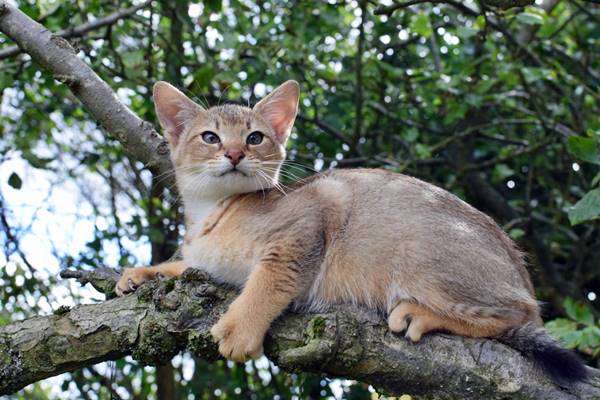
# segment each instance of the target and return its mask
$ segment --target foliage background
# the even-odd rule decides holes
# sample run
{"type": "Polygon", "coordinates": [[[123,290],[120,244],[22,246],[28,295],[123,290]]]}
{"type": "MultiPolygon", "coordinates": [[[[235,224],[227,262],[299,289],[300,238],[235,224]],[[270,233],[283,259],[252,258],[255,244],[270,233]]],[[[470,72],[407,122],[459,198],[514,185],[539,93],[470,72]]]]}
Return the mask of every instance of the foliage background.
{"type": "MultiPolygon", "coordinates": [[[[253,103],[284,80],[297,79],[302,85],[301,109],[290,145],[286,179],[294,179],[329,168],[380,167],[416,176],[446,188],[495,218],[529,254],[532,275],[552,333],[580,352],[591,365],[598,365],[600,350],[600,306],[596,299],[600,289],[600,173],[599,66],[600,8],[592,2],[574,0],[544,1],[524,9],[498,10],[484,1],[430,3],[423,1],[392,9],[401,3],[338,0],[320,1],[208,1],[197,3],[184,0],[149,4],[115,22],[70,39],[84,59],[142,119],[156,122],[150,92],[155,80],[172,82],[205,106],[226,102],[253,103]]],[[[101,301],[96,293],[56,279],[59,269],[151,264],[169,258],[176,249],[183,229],[179,201],[164,185],[164,176],[154,176],[144,165],[125,154],[117,141],[108,137],[67,89],[24,55],[2,56],[2,51],[13,44],[0,34],[0,240],[3,250],[0,256],[0,323],[53,311],[66,304],[101,301]]],[[[204,398],[317,398],[330,396],[362,398],[374,389],[357,382],[331,381],[321,376],[283,374],[264,359],[244,365],[205,362],[182,355],[163,368],[143,367],[130,358],[92,367],[28,387],[14,398],[204,398]]],[[[17,1],[20,9],[55,32],[140,4],[138,1],[17,1]]]]}

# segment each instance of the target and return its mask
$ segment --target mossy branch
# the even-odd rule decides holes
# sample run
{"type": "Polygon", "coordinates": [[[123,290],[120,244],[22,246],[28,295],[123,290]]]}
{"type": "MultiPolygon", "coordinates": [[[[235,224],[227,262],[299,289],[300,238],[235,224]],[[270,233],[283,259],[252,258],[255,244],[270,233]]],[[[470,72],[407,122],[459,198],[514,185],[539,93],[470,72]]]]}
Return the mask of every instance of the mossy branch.
{"type": "MultiPolygon", "coordinates": [[[[590,382],[567,388],[558,387],[515,351],[493,340],[475,340],[440,334],[426,336],[420,343],[414,344],[389,332],[382,317],[374,313],[348,306],[340,306],[326,313],[314,314],[285,314],[274,323],[265,342],[266,355],[277,365],[287,371],[307,371],[364,381],[391,394],[407,394],[428,399],[600,399],[600,380],[596,377],[590,382]]],[[[92,305],[82,305],[50,316],[38,317],[0,327],[0,394],[9,394],[39,380],[107,360],[117,359],[129,354],[144,364],[161,365],[181,351],[188,351],[204,359],[218,359],[217,349],[210,336],[209,329],[237,295],[237,291],[216,286],[199,270],[188,270],[182,277],[145,283],[134,294],[92,305]]],[[[87,272],[65,271],[62,276],[75,278],[84,283],[89,282],[109,295],[118,274],[110,268],[87,272]]]]}

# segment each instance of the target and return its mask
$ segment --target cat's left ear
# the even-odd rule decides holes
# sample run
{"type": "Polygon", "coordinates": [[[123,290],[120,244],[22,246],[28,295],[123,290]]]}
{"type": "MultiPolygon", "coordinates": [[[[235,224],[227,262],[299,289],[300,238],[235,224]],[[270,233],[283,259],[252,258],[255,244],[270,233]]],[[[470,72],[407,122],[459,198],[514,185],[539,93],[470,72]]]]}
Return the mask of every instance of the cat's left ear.
{"type": "Polygon", "coordinates": [[[254,106],[253,110],[264,118],[273,128],[280,143],[285,143],[291,131],[298,109],[298,104],[300,89],[298,82],[293,80],[289,80],[279,86],[267,96],[254,106]]]}
{"type": "Polygon", "coordinates": [[[171,145],[175,147],[178,143],[181,135],[185,128],[186,123],[193,119],[203,111],[203,108],[195,103],[176,88],[165,81],[160,81],[154,84],[153,93],[155,107],[158,119],[166,134],[168,140],[171,145]]]}

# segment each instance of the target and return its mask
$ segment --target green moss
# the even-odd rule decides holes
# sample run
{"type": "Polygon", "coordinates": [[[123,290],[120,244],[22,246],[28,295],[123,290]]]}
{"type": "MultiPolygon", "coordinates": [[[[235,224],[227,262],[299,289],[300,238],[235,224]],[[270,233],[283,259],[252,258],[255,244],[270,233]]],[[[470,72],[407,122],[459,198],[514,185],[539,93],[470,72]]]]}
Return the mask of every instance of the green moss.
{"type": "Polygon", "coordinates": [[[321,317],[317,316],[310,321],[307,329],[305,332],[305,334],[308,338],[310,340],[323,337],[325,333],[326,323],[325,319],[321,317]]]}
{"type": "Polygon", "coordinates": [[[178,280],[178,279],[176,276],[165,281],[164,282],[165,293],[168,293],[174,290],[175,289],[175,285],[178,280]]]}
{"type": "Polygon", "coordinates": [[[131,342],[129,334],[126,332],[121,332],[115,339],[116,347],[120,349],[127,349],[131,346],[131,342]]]}
{"type": "Polygon", "coordinates": [[[177,338],[172,334],[168,332],[164,321],[148,318],[141,323],[140,328],[140,334],[137,344],[132,353],[133,358],[145,365],[164,365],[178,353],[180,348],[177,338]]]}
{"type": "Polygon", "coordinates": [[[6,341],[4,340],[0,340],[0,361],[2,364],[2,366],[8,365],[10,364],[12,359],[11,352],[10,344],[6,341]]]}
{"type": "Polygon", "coordinates": [[[352,346],[343,350],[338,357],[341,363],[344,367],[349,369],[361,360],[363,355],[363,349],[358,342],[353,342],[352,346]]]}
{"type": "Polygon", "coordinates": [[[212,361],[216,360],[220,358],[217,345],[214,341],[211,335],[208,332],[192,331],[188,334],[187,341],[187,350],[203,360],[212,361]]]}
{"type": "Polygon", "coordinates": [[[144,303],[148,303],[152,301],[154,293],[156,286],[154,282],[147,282],[139,287],[136,292],[137,297],[140,302],[144,303]]]}
{"type": "Polygon", "coordinates": [[[0,338],[0,386],[8,393],[19,389],[19,380],[23,375],[23,371],[29,371],[29,369],[23,366],[21,353],[11,349],[9,341],[2,338],[0,338]]]}

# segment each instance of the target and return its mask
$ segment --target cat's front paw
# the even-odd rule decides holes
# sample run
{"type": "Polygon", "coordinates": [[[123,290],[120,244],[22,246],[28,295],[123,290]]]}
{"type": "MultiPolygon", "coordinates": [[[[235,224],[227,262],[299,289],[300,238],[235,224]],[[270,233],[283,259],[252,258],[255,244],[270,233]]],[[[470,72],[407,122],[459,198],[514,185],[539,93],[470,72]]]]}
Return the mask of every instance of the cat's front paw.
{"type": "Polygon", "coordinates": [[[265,332],[258,328],[250,321],[235,316],[235,314],[228,310],[221,318],[211,329],[211,333],[214,339],[219,345],[219,351],[221,355],[230,360],[240,362],[244,362],[250,359],[255,359],[261,356],[263,352],[263,341],[265,332]]]}
{"type": "Polygon", "coordinates": [[[115,287],[115,292],[118,296],[122,296],[129,293],[134,292],[143,282],[157,278],[156,273],[152,272],[149,267],[137,267],[135,268],[124,268],[122,275],[117,283],[115,287]]]}

